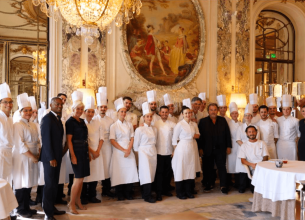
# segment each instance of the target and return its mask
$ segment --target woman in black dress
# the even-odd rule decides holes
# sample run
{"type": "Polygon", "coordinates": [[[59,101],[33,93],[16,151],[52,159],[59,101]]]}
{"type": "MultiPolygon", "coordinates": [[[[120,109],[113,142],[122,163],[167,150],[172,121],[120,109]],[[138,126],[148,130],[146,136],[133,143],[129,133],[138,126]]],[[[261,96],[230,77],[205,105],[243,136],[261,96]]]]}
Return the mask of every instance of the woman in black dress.
{"type": "Polygon", "coordinates": [[[69,210],[73,214],[78,214],[76,207],[82,210],[86,210],[86,207],[82,206],[80,198],[83,184],[83,178],[90,175],[90,168],[89,163],[90,161],[90,157],[88,149],[88,130],[84,120],[80,118],[84,111],[84,105],[81,100],[83,95],[80,91],[75,91],[72,95],[73,104],[72,108],[73,112],[73,116],[69,118],[66,122],[66,129],[67,141],[69,149],[71,162],[75,177],[72,187],[71,194],[71,199],[68,205],[69,210]]]}
{"type": "Polygon", "coordinates": [[[298,146],[299,160],[301,161],[305,161],[305,104],[301,109],[301,113],[304,118],[299,121],[299,130],[301,134],[301,136],[298,142],[298,146]]]}

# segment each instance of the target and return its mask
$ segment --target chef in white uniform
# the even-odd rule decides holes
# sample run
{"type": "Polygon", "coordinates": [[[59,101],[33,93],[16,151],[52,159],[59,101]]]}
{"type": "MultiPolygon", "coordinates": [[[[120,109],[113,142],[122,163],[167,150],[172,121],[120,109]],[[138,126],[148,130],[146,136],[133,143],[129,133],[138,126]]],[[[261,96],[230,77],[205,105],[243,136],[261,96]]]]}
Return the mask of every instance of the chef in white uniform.
{"type": "Polygon", "coordinates": [[[156,185],[157,201],[162,201],[162,194],[168,196],[173,196],[170,192],[171,190],[170,182],[173,174],[171,164],[171,160],[172,160],[171,156],[173,152],[172,139],[174,127],[177,125],[167,117],[169,117],[169,106],[162,106],[159,113],[161,117],[161,120],[157,121],[154,126],[157,128],[157,141],[156,145],[157,149],[157,167],[155,181],[156,185]]]}
{"type": "Polygon", "coordinates": [[[251,94],[249,96],[250,105],[251,104],[253,108],[253,112],[252,116],[253,116],[251,123],[254,124],[255,124],[261,119],[259,113],[258,108],[259,110],[258,99],[258,95],[255,93],[251,94]]]}
{"type": "MultiPolygon", "coordinates": [[[[109,117],[114,121],[118,120],[117,119],[117,112],[113,109],[107,108],[106,115],[107,116],[109,117]]],[[[107,87],[99,87],[98,92],[98,93],[102,93],[107,94],[107,87]]],[[[107,104],[106,104],[108,107],[108,100],[107,98],[107,104]]]]}
{"type": "Polygon", "coordinates": [[[134,130],[132,124],[128,122],[124,119],[126,115],[127,110],[123,103],[123,99],[119,97],[115,102],[116,109],[118,114],[118,120],[111,125],[110,130],[110,134],[109,138],[113,147],[113,151],[112,155],[110,168],[111,186],[115,186],[117,196],[119,201],[124,200],[124,197],[129,200],[133,200],[132,193],[132,187],[134,182],[139,182],[137,169],[136,164],[135,156],[132,150],[134,139],[134,130]]]}
{"type": "Polygon", "coordinates": [[[124,106],[125,106],[127,110],[125,119],[126,121],[131,123],[133,125],[134,131],[137,127],[137,122],[138,124],[137,115],[134,113],[130,112],[130,110],[132,106],[133,105],[132,100],[130,97],[126,96],[124,97],[123,98],[124,106]]]}
{"type": "Polygon", "coordinates": [[[154,182],[155,178],[157,163],[157,152],[156,147],[157,133],[157,129],[153,126],[151,126],[152,117],[152,113],[149,105],[147,101],[142,104],[142,109],[144,121],[144,126],[139,127],[135,132],[133,147],[136,152],[138,152],[139,162],[139,179],[142,190],[142,199],[143,197],[145,202],[154,203],[157,201],[151,196],[152,186],[153,181],[154,182]]]}
{"type": "MultiPolygon", "coordinates": [[[[239,146],[248,141],[249,139],[246,133],[246,128],[251,125],[257,128],[258,132],[257,133],[257,139],[260,139],[260,132],[258,126],[254,125],[251,121],[252,121],[253,108],[251,104],[248,104],[245,109],[244,114],[244,118],[245,122],[241,125],[238,128],[236,135],[236,141],[239,146]]],[[[247,172],[244,166],[242,165],[241,160],[236,159],[236,173],[239,173],[239,191],[240,193],[244,193],[245,191],[248,179],[246,175],[247,175],[247,172]]],[[[237,154],[237,156],[240,149],[239,147],[237,154]]]]}
{"type": "Polygon", "coordinates": [[[178,121],[178,119],[173,115],[174,113],[174,102],[172,100],[170,95],[168,94],[166,94],[163,96],[165,105],[166,106],[168,107],[168,113],[169,111],[168,118],[166,118],[176,124],[178,121]]]}
{"type": "Polygon", "coordinates": [[[13,123],[19,122],[21,118],[21,115],[19,109],[18,109],[14,112],[13,117],[13,123]]]}
{"type": "Polygon", "coordinates": [[[104,130],[103,125],[99,122],[98,118],[93,118],[95,113],[95,100],[92,96],[88,96],[85,101],[85,122],[87,126],[88,132],[88,139],[89,151],[92,159],[90,163],[90,176],[85,177],[82,190],[82,200],[87,199],[89,203],[101,203],[101,200],[96,198],[96,189],[98,181],[105,180],[104,174],[104,170],[103,159],[101,148],[102,150],[105,135],[104,134],[104,130]]]}
{"type": "Polygon", "coordinates": [[[38,110],[38,123],[40,124],[42,118],[45,110],[46,110],[46,102],[40,102],[40,106],[41,106],[38,110]]]}
{"type": "Polygon", "coordinates": [[[238,111],[238,107],[236,103],[235,102],[231,102],[229,106],[230,113],[231,119],[228,124],[230,129],[232,144],[232,149],[230,154],[228,155],[227,156],[227,169],[228,177],[227,182],[229,183],[231,182],[232,184],[232,174],[235,174],[235,184],[237,187],[238,183],[238,173],[236,176],[236,164],[237,154],[239,147],[239,146],[236,141],[236,134],[239,127],[240,126],[243,124],[237,120],[239,115],[238,111]]]}
{"type": "Polygon", "coordinates": [[[32,215],[37,213],[37,210],[31,210],[29,204],[30,198],[31,188],[38,185],[38,177],[39,173],[38,168],[39,151],[40,145],[39,134],[36,124],[30,121],[32,114],[32,108],[26,93],[24,93],[17,96],[17,100],[19,109],[22,117],[20,121],[14,124],[14,137],[13,160],[13,177],[15,193],[18,202],[17,213],[21,216],[25,218],[30,218],[32,215]]]}
{"type": "MultiPolygon", "coordinates": [[[[176,187],[176,191],[178,199],[194,198],[194,195],[192,194],[193,188],[193,183],[196,176],[196,154],[198,154],[198,147],[195,151],[194,140],[200,137],[197,124],[191,121],[192,113],[191,108],[184,106],[182,112],[184,119],[175,126],[173,136],[172,143],[174,150],[173,154],[172,165],[176,187]]],[[[190,105],[190,99],[189,102],[190,105]]]]}
{"type": "Polygon", "coordinates": [[[278,132],[279,128],[277,123],[268,118],[268,107],[264,105],[259,106],[259,112],[261,119],[255,125],[259,126],[260,132],[260,139],[264,141],[267,145],[268,151],[269,151],[270,159],[277,159],[276,143],[279,137],[279,133],[278,132]]]}
{"type": "MultiPolygon", "coordinates": [[[[202,112],[199,111],[200,107],[202,104],[202,100],[198,97],[193,97],[191,101],[191,105],[189,107],[192,111],[192,116],[191,120],[197,124],[198,125],[200,121],[200,119],[202,119],[204,117],[202,112]]],[[[183,114],[181,113],[179,117],[179,121],[183,120],[183,114]]],[[[189,100],[187,99],[183,100],[185,101],[189,100]]],[[[184,103],[183,105],[185,106],[184,103]]]]}
{"type": "Polygon", "coordinates": [[[208,115],[208,113],[206,109],[206,93],[201,93],[197,96],[202,100],[202,103],[200,107],[199,111],[203,113],[203,117],[207,117],[208,115]]]}
{"type": "Polygon", "coordinates": [[[6,83],[4,83],[0,85],[0,178],[7,180],[12,186],[12,170],[13,166],[12,159],[12,151],[14,143],[13,134],[13,120],[11,116],[10,115],[13,105],[13,100],[11,99],[11,95],[9,87],[6,83]]]}
{"type": "Polygon", "coordinates": [[[276,101],[274,97],[269,97],[267,98],[266,99],[266,103],[268,107],[268,110],[269,118],[274,121],[279,117],[276,116],[277,110],[277,106],[276,101]]]}
{"type": "Polygon", "coordinates": [[[106,117],[107,107],[107,92],[104,91],[103,93],[98,93],[96,94],[97,106],[98,115],[94,117],[94,120],[98,120],[101,125],[103,126],[104,134],[104,141],[101,154],[103,158],[103,162],[104,174],[105,179],[103,180],[102,181],[102,196],[105,196],[114,197],[114,194],[110,191],[111,189],[110,168],[110,164],[113,150],[110,141],[109,137],[110,133],[110,128],[113,123],[114,123],[113,119],[107,116],[106,117]]]}
{"type": "MultiPolygon", "coordinates": [[[[243,143],[238,154],[238,160],[241,160],[241,163],[248,166],[252,172],[255,168],[257,163],[261,162],[262,161],[267,161],[269,156],[267,147],[265,142],[261,140],[257,140],[256,135],[257,137],[257,132],[258,132],[254,126],[250,126],[246,128],[247,137],[248,135],[249,139],[249,140],[243,143]]],[[[253,194],[254,191],[254,186],[250,184],[250,189],[253,194]]],[[[248,179],[247,174],[243,174],[246,179],[247,177],[248,179]]]]}
{"type": "Polygon", "coordinates": [[[225,118],[227,122],[228,123],[229,123],[231,119],[228,117],[226,115],[227,110],[226,97],[225,95],[220,95],[216,97],[217,99],[217,104],[219,108],[219,114],[220,116],[225,118]]]}
{"type": "Polygon", "coordinates": [[[297,151],[296,147],[297,147],[296,143],[300,136],[299,125],[299,119],[295,118],[291,116],[292,106],[292,99],[291,95],[283,95],[282,98],[282,108],[283,116],[277,118],[277,120],[279,127],[279,138],[277,144],[277,148],[278,158],[280,159],[297,160],[297,151]]]}
{"type": "MultiPolygon", "coordinates": [[[[150,90],[152,91],[147,91],[147,99],[150,106],[150,108],[153,114],[152,125],[153,126],[155,122],[156,122],[161,119],[159,115],[157,113],[157,104],[156,91],[154,90],[150,90]]],[[[143,125],[144,124],[144,120],[142,115],[139,122],[139,125],[143,125]]]]}

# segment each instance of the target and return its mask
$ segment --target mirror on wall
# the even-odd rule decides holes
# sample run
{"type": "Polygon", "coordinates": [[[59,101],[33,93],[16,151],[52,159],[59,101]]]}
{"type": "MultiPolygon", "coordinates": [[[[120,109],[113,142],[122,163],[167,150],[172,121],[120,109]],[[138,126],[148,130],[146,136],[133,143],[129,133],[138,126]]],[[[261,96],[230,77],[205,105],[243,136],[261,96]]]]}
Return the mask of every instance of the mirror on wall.
{"type": "Polygon", "coordinates": [[[0,83],[7,82],[10,87],[14,103],[13,112],[18,109],[16,97],[20,94],[26,92],[30,96],[34,96],[36,99],[38,108],[41,101],[48,102],[48,48],[49,44],[48,39],[48,19],[45,13],[41,12],[40,7],[37,7],[32,4],[32,0],[1,0],[0,23],[0,83]]]}

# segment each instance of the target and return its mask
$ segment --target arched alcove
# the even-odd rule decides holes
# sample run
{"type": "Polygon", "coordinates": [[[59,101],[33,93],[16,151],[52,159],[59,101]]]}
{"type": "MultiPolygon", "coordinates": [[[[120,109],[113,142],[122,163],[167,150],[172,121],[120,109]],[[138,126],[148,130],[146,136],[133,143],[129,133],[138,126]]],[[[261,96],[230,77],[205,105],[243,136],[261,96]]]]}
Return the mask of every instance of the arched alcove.
{"type": "Polygon", "coordinates": [[[295,31],[295,68],[294,75],[295,73],[294,80],[297,81],[305,81],[305,74],[302,73],[305,68],[305,42],[303,39],[305,35],[304,22],[305,24],[305,14],[303,5],[296,3],[292,2],[288,2],[285,4],[278,0],[269,0],[267,1],[259,1],[254,4],[252,12],[250,27],[250,71],[251,75],[250,80],[250,87],[253,93],[255,90],[255,29],[256,21],[261,11],[266,10],[270,10],[279,12],[286,16],[292,23],[294,27],[295,31]]]}

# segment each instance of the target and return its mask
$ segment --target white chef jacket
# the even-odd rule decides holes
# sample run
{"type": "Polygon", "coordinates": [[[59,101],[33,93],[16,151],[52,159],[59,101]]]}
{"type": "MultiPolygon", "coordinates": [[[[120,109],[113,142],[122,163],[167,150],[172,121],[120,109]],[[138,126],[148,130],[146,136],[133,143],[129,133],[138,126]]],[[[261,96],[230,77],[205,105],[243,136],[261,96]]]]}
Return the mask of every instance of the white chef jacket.
{"type": "Polygon", "coordinates": [[[135,132],[134,141],[133,147],[135,151],[138,151],[141,146],[153,145],[154,146],[156,145],[157,137],[157,128],[153,126],[149,126],[145,123],[144,122],[144,126],[139,127],[135,132]]]}
{"type": "MultiPolygon", "coordinates": [[[[279,118],[275,115],[274,119],[278,120],[277,119],[279,118]]],[[[267,117],[272,120],[270,116],[267,117]]]]}
{"type": "Polygon", "coordinates": [[[157,143],[156,141],[157,153],[160,155],[171,155],[173,151],[172,140],[173,132],[176,125],[177,124],[168,119],[164,123],[162,119],[158,121],[157,121],[154,126],[157,128],[157,143]]]}
{"type": "Polygon", "coordinates": [[[175,123],[175,125],[178,121],[178,119],[174,116],[170,114],[168,116],[168,120],[169,120],[175,123]]]}
{"type": "Polygon", "coordinates": [[[297,137],[300,137],[299,124],[299,119],[289,116],[286,119],[284,116],[280,116],[282,117],[277,118],[277,120],[279,127],[279,138],[280,140],[291,141],[295,141],[297,137]]]}
{"type": "Polygon", "coordinates": [[[13,133],[13,120],[11,116],[7,117],[5,113],[4,112],[0,110],[0,178],[7,180],[12,186],[12,176],[13,162],[12,157],[13,159],[12,153],[12,149],[14,144],[13,133]]]}
{"type": "Polygon", "coordinates": [[[39,174],[38,163],[35,164],[31,159],[23,154],[29,151],[34,155],[38,155],[40,146],[39,133],[37,129],[37,125],[33,122],[29,122],[25,119],[22,118],[20,121],[14,124],[14,137],[13,160],[13,175],[14,187],[15,189],[28,188],[38,185],[38,180],[39,174]]]}
{"type": "Polygon", "coordinates": [[[231,153],[228,155],[227,156],[227,172],[230,173],[236,173],[236,163],[237,155],[239,147],[239,146],[236,142],[236,134],[239,127],[240,125],[241,127],[242,123],[238,121],[236,122],[232,119],[231,119],[228,124],[229,125],[230,133],[231,133],[232,147],[231,153]]]}
{"type": "Polygon", "coordinates": [[[202,112],[204,118],[208,116],[208,113],[206,109],[205,108],[202,112]]]}
{"type": "Polygon", "coordinates": [[[103,118],[99,115],[98,115],[93,118],[93,119],[97,119],[102,126],[103,126],[104,136],[104,142],[102,148],[102,152],[104,169],[104,173],[105,179],[111,178],[110,177],[110,166],[113,149],[112,148],[109,137],[110,133],[110,129],[111,125],[115,122],[111,118],[105,115],[103,118]]]}
{"type": "MultiPolygon", "coordinates": [[[[99,144],[100,140],[104,140],[105,135],[104,134],[104,130],[103,126],[97,118],[93,118],[89,123],[85,118],[85,122],[88,129],[88,144],[91,149],[95,151],[98,149],[99,144]]],[[[90,182],[104,180],[105,178],[104,174],[103,159],[102,153],[100,150],[100,156],[94,160],[91,160],[90,165],[90,176],[88,176],[84,178],[84,182],[90,182]]]]}
{"type": "Polygon", "coordinates": [[[38,114],[37,119],[38,117],[38,123],[40,124],[41,121],[43,116],[44,116],[44,111],[47,109],[43,107],[38,109],[38,114]]]}
{"type": "Polygon", "coordinates": [[[133,126],[137,125],[138,121],[137,120],[137,115],[134,113],[127,111],[126,114],[125,119],[126,121],[131,123],[133,126]]]}
{"type": "Polygon", "coordinates": [[[258,112],[256,115],[256,116],[253,117],[251,121],[252,124],[256,124],[261,118],[258,112]]]}
{"type": "MultiPolygon", "coordinates": [[[[154,112],[151,124],[151,126],[155,126],[153,125],[159,120],[161,120],[161,117],[155,113],[154,112]]],[[[139,122],[140,125],[144,124],[144,119],[142,115],[139,122]]]]}
{"type": "Polygon", "coordinates": [[[19,109],[15,111],[13,115],[13,123],[19,122],[22,117],[21,118],[21,114],[19,110],[19,109]]]}
{"type": "Polygon", "coordinates": [[[111,109],[107,109],[106,113],[106,117],[107,116],[113,119],[113,121],[116,121],[117,119],[117,112],[115,110],[111,109]]]}
{"type": "Polygon", "coordinates": [[[248,162],[253,163],[257,163],[262,161],[264,156],[269,156],[267,146],[265,142],[261,140],[257,140],[257,141],[253,143],[248,141],[242,144],[241,148],[238,154],[238,158],[243,158],[247,160],[248,162]]]}
{"type": "MultiPolygon", "coordinates": [[[[124,157],[125,153],[113,146],[113,150],[110,167],[111,186],[114,186],[124,184],[134,183],[139,181],[138,176],[135,157],[132,150],[130,154],[127,158],[124,157]]],[[[109,139],[115,140],[123,149],[128,149],[129,143],[131,138],[134,137],[134,130],[132,124],[125,120],[122,122],[118,120],[112,124],[110,128],[110,132],[109,139]]]]}

